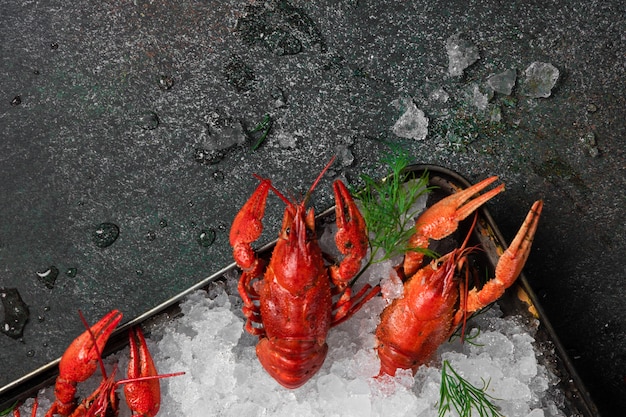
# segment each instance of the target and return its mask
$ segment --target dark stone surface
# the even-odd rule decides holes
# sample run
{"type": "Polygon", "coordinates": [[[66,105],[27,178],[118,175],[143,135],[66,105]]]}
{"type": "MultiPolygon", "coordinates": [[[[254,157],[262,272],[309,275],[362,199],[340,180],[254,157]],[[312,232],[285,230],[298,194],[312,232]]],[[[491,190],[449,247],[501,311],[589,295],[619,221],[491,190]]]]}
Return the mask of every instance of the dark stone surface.
{"type": "MultiPolygon", "coordinates": [[[[386,170],[379,160],[385,142],[399,143],[411,152],[415,162],[438,164],[456,170],[473,181],[495,173],[507,184],[507,191],[488,205],[506,238],[512,238],[534,198],[545,199],[544,216],[525,272],[600,409],[611,416],[626,408],[626,270],[622,255],[626,252],[626,177],[624,99],[626,11],[622,1],[497,2],[493,1],[411,2],[350,0],[306,2],[188,1],[76,2],[5,0],[0,7],[0,194],[0,287],[16,288],[31,312],[21,340],[0,334],[0,386],[58,357],[82,327],[76,311],[82,310],[90,321],[117,307],[131,319],[232,262],[227,232],[235,212],[256,185],[252,172],[271,177],[282,191],[302,194],[333,153],[340,156],[332,172],[356,185],[359,173],[383,176],[386,170]],[[548,99],[522,96],[525,69],[534,61],[552,63],[561,74],[548,99]],[[401,115],[402,99],[411,99],[429,118],[429,135],[422,141],[398,138],[390,129],[401,115]],[[480,58],[459,77],[449,77],[446,39],[459,32],[479,49],[480,58]],[[474,106],[474,90],[485,91],[488,77],[515,68],[518,81],[510,97],[495,93],[486,111],[474,106]],[[107,248],[94,242],[93,234],[102,222],[119,226],[119,237],[107,248]],[[272,123],[268,137],[252,152],[253,130],[269,113],[272,123]],[[60,273],[49,289],[38,275],[54,266],[60,273]],[[229,138],[215,129],[216,113],[230,130],[229,138]],[[215,231],[214,243],[200,239],[201,231],[215,231]],[[501,111],[500,122],[488,121],[495,108],[501,111]]],[[[273,239],[280,221],[281,202],[271,198],[263,241],[273,239]]],[[[330,174],[316,190],[315,201],[319,209],[331,205],[330,174]]]]}

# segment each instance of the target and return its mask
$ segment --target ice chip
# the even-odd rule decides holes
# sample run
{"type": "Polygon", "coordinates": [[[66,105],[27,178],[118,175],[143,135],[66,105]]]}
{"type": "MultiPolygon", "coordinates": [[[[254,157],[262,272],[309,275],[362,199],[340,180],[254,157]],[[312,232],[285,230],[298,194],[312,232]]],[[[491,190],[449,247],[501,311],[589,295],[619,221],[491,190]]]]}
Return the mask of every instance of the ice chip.
{"type": "Polygon", "coordinates": [[[526,415],[526,417],[544,417],[544,411],[541,409],[533,409],[531,412],[526,415]]]}
{"type": "Polygon", "coordinates": [[[412,99],[400,99],[391,103],[397,107],[406,109],[404,113],[396,122],[392,128],[392,131],[396,136],[409,139],[422,140],[426,138],[428,131],[428,125],[429,121],[422,110],[418,108],[412,99]]]}
{"type": "Polygon", "coordinates": [[[522,94],[532,98],[546,98],[550,96],[552,88],[554,87],[559,77],[559,70],[550,63],[537,62],[533,62],[525,69],[525,77],[522,90],[522,94]]]}
{"type": "Polygon", "coordinates": [[[446,40],[446,49],[449,61],[448,71],[450,76],[456,77],[458,76],[462,76],[464,70],[478,60],[480,57],[477,47],[469,41],[463,38],[460,33],[452,35],[446,40]]]}
{"type": "Polygon", "coordinates": [[[361,379],[356,379],[351,381],[347,384],[347,388],[350,395],[357,396],[370,396],[370,389],[368,384],[365,380],[361,379]]]}
{"type": "Polygon", "coordinates": [[[317,381],[317,386],[320,398],[327,401],[337,401],[335,400],[346,398],[348,394],[346,387],[340,377],[334,374],[327,374],[319,377],[317,381]]]}
{"type": "Polygon", "coordinates": [[[356,376],[362,378],[372,378],[379,374],[380,370],[380,361],[377,355],[373,349],[365,350],[361,349],[355,354],[356,376]]]}
{"type": "Polygon", "coordinates": [[[509,69],[503,72],[492,76],[488,78],[487,83],[495,92],[506,95],[511,95],[513,89],[515,85],[517,74],[515,69],[509,69]]]}
{"type": "Polygon", "coordinates": [[[381,287],[381,292],[383,297],[387,303],[391,303],[392,300],[402,297],[404,288],[403,282],[402,281],[395,270],[392,269],[390,273],[382,278],[380,283],[381,287]]]}
{"type": "Polygon", "coordinates": [[[493,358],[508,358],[513,355],[514,347],[510,340],[505,336],[497,332],[487,331],[482,331],[477,337],[475,341],[476,345],[471,345],[469,349],[477,353],[486,352],[493,358]]]}
{"type": "Polygon", "coordinates": [[[472,102],[478,109],[483,111],[486,110],[488,104],[489,98],[488,94],[485,94],[481,92],[479,86],[474,84],[472,102]]]}

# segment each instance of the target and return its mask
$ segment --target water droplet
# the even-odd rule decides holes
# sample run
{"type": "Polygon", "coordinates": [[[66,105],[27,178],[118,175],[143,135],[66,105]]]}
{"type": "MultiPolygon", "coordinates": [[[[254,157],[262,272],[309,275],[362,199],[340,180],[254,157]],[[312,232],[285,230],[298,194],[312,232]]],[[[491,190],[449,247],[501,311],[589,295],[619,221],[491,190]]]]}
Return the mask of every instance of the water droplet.
{"type": "Polygon", "coordinates": [[[27,352],[27,356],[29,357],[33,357],[35,356],[35,352],[34,350],[30,350],[27,352]]]}
{"type": "Polygon", "coordinates": [[[215,172],[214,170],[213,176],[214,180],[222,182],[225,178],[224,174],[222,171],[218,170],[216,170],[215,172]]]}
{"type": "Polygon", "coordinates": [[[193,207],[194,206],[194,202],[190,200],[189,202],[188,200],[188,205],[189,207],[193,207]]]}
{"type": "Polygon", "coordinates": [[[142,269],[137,269],[136,271],[136,275],[138,276],[142,276],[144,272],[142,269]]]}
{"type": "Polygon", "coordinates": [[[166,220],[165,219],[161,219],[159,222],[160,227],[163,228],[167,227],[168,224],[166,220]]]}
{"type": "Polygon", "coordinates": [[[105,248],[109,246],[115,242],[119,235],[119,227],[112,223],[105,222],[97,226],[96,230],[92,233],[92,238],[95,245],[101,248],[105,248]]]}
{"type": "Polygon", "coordinates": [[[4,308],[4,321],[1,326],[0,331],[10,337],[17,339],[21,338],[23,333],[24,328],[29,318],[29,311],[28,307],[21,298],[20,294],[16,288],[6,288],[2,287],[0,290],[0,299],[4,308]]]}
{"type": "Polygon", "coordinates": [[[160,122],[158,115],[154,111],[149,111],[140,115],[137,122],[140,127],[145,130],[153,130],[157,128],[160,122]]]}
{"type": "Polygon", "coordinates": [[[149,241],[154,241],[156,238],[156,233],[153,231],[151,230],[146,233],[146,239],[149,241]]]}
{"type": "Polygon", "coordinates": [[[12,99],[11,104],[13,106],[17,106],[21,104],[21,97],[19,94],[12,99]]]}
{"type": "Polygon", "coordinates": [[[37,315],[39,316],[37,318],[39,322],[41,322],[45,321],[45,317],[41,315],[37,315]]]}
{"type": "Polygon", "coordinates": [[[228,83],[232,85],[239,92],[247,91],[252,89],[255,77],[253,69],[242,61],[236,58],[232,58],[234,59],[224,66],[223,73],[228,83]]]}
{"type": "Polygon", "coordinates": [[[48,347],[48,342],[43,342],[42,345],[45,349],[46,348],[48,347]]]}
{"type": "Polygon", "coordinates": [[[215,230],[211,229],[203,229],[198,236],[197,240],[200,246],[204,247],[208,247],[212,245],[214,242],[216,238],[216,234],[215,230]]]}
{"type": "Polygon", "coordinates": [[[51,310],[50,306],[45,306],[44,309],[45,312],[47,312],[51,310]]]}
{"type": "Polygon", "coordinates": [[[172,88],[174,84],[174,79],[170,76],[162,75],[159,80],[159,88],[163,90],[168,90],[172,88]]]}
{"type": "Polygon", "coordinates": [[[73,267],[71,267],[67,269],[66,274],[68,277],[72,278],[76,277],[77,273],[77,268],[73,267]]]}
{"type": "Polygon", "coordinates": [[[53,289],[56,280],[59,274],[59,269],[54,266],[50,266],[48,269],[42,272],[37,272],[40,281],[49,289],[53,289]]]}
{"type": "Polygon", "coordinates": [[[194,149],[194,157],[195,161],[201,163],[211,165],[219,163],[225,156],[224,152],[217,150],[213,150],[198,148],[194,149]]]}
{"type": "Polygon", "coordinates": [[[50,44],[51,51],[52,50],[57,50],[59,46],[60,45],[56,42],[54,42],[50,44]]]}

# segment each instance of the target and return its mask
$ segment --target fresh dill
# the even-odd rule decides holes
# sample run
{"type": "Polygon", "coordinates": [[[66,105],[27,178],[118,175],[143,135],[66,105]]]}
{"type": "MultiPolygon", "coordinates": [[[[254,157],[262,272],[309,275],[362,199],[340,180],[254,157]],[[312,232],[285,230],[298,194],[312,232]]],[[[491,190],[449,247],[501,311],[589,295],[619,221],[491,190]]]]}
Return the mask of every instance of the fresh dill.
{"type": "Polygon", "coordinates": [[[272,120],[270,115],[266,114],[263,118],[248,134],[252,135],[256,133],[261,132],[260,136],[258,138],[252,146],[251,149],[252,151],[256,151],[261,145],[265,140],[272,126],[272,120]]]}
{"type": "Polygon", "coordinates": [[[476,341],[481,332],[481,328],[477,327],[470,328],[468,332],[462,336],[462,327],[459,327],[450,337],[448,341],[451,342],[458,338],[462,338],[461,343],[467,343],[474,346],[484,346],[476,341]]]}
{"type": "Polygon", "coordinates": [[[15,410],[18,404],[18,400],[14,403],[9,408],[0,411],[0,416],[4,416],[7,415],[15,410]]]}
{"type": "Polygon", "coordinates": [[[366,175],[360,176],[365,184],[365,188],[355,196],[362,202],[361,211],[367,226],[370,237],[371,256],[368,264],[377,263],[403,254],[409,250],[425,250],[418,248],[409,248],[408,242],[413,232],[413,219],[418,213],[414,208],[415,203],[419,197],[431,190],[427,187],[428,177],[426,172],[421,178],[412,181],[408,181],[410,173],[405,170],[410,161],[407,152],[399,148],[392,148],[392,151],[384,156],[382,161],[389,165],[392,171],[389,176],[381,181],[372,178],[366,175]],[[383,251],[382,256],[378,257],[379,251],[383,251]]]}
{"type": "Polygon", "coordinates": [[[496,399],[486,393],[489,383],[483,380],[483,387],[479,389],[460,376],[452,367],[447,360],[443,360],[439,407],[439,417],[444,417],[453,407],[461,417],[471,417],[473,410],[477,411],[479,417],[503,417],[496,406],[490,401],[496,399]]]}

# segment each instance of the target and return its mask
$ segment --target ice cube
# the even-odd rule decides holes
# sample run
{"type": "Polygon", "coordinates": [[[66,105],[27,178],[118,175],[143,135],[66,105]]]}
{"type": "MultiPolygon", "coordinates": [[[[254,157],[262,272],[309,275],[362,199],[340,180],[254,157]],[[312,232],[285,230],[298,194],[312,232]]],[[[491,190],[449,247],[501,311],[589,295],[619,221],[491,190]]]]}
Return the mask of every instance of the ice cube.
{"type": "Polygon", "coordinates": [[[404,112],[396,122],[392,128],[392,131],[396,136],[409,139],[422,140],[426,138],[428,131],[428,125],[429,121],[422,110],[418,108],[412,99],[405,98],[394,101],[392,104],[399,108],[405,108],[404,112]]]}
{"type": "Polygon", "coordinates": [[[533,62],[525,69],[525,77],[522,90],[522,93],[527,96],[534,98],[546,98],[550,96],[552,88],[554,87],[559,77],[559,70],[550,63],[537,62],[533,62]]]}
{"type": "Polygon", "coordinates": [[[506,95],[511,95],[513,89],[515,85],[517,74],[515,69],[509,69],[503,72],[492,76],[488,78],[487,83],[495,92],[506,95]]]}
{"type": "Polygon", "coordinates": [[[457,33],[450,36],[446,41],[446,49],[449,61],[448,71],[450,76],[455,77],[462,76],[464,70],[478,60],[480,56],[478,49],[474,44],[462,37],[461,33],[457,33]]]}

